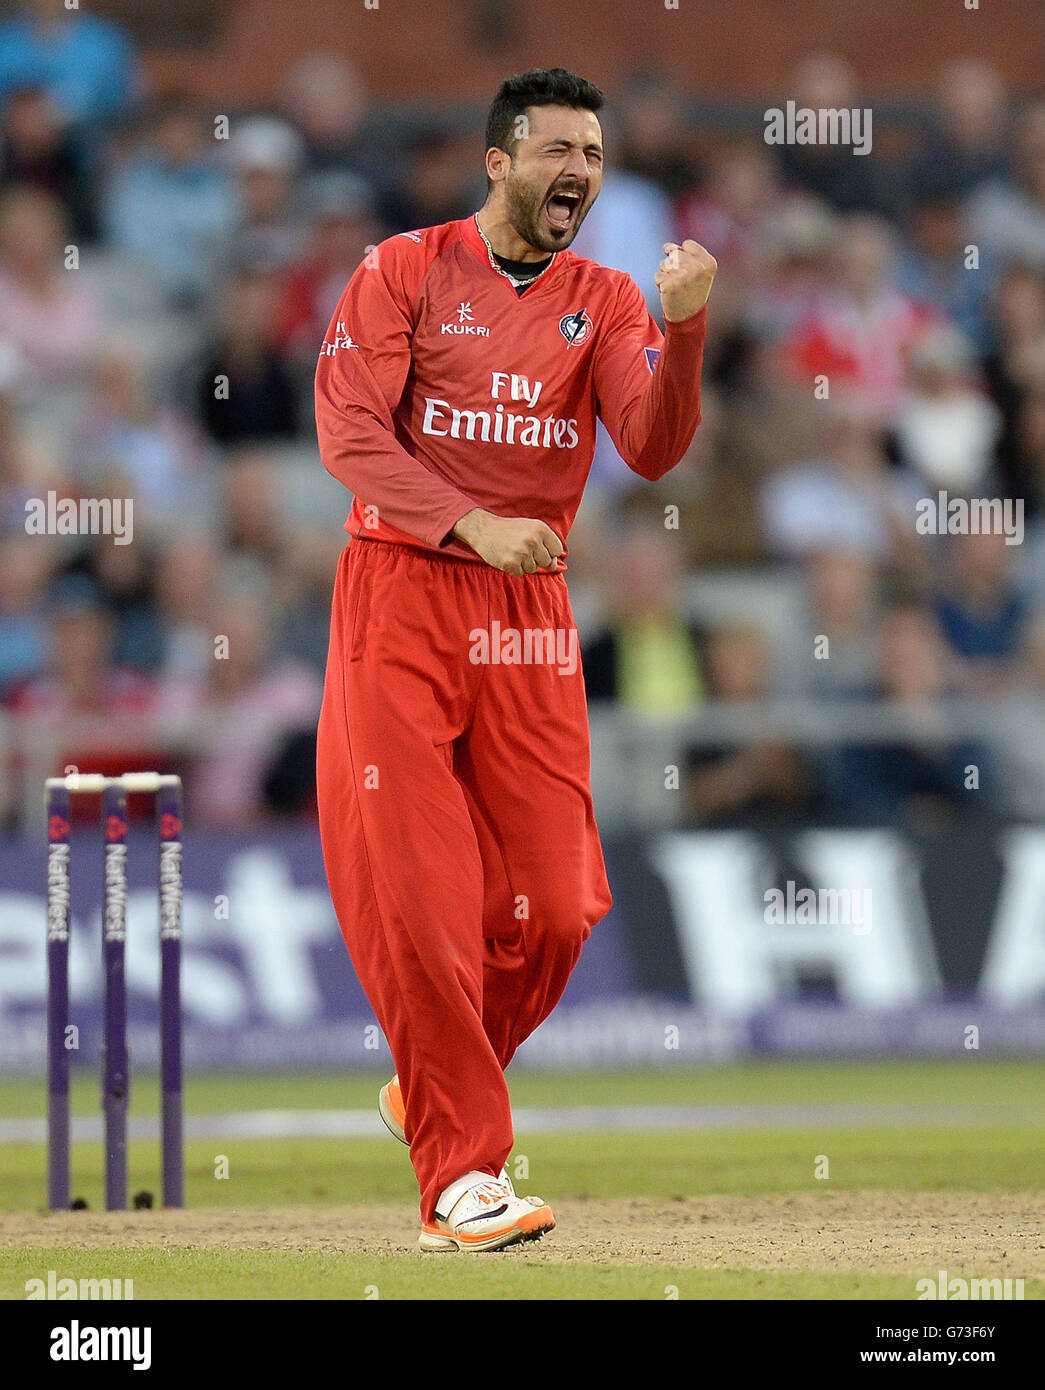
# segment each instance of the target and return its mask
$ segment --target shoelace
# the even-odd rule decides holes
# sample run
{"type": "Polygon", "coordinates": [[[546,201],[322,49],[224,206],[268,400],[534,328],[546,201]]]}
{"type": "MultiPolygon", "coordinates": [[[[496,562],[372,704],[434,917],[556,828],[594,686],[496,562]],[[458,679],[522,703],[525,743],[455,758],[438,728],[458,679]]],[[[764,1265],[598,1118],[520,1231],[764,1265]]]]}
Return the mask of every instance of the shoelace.
{"type": "MultiPolygon", "coordinates": [[[[476,1194],[480,1192],[485,1192],[495,1199],[502,1199],[508,1197],[518,1197],[509,1184],[497,1182],[478,1184],[470,1189],[470,1194],[476,1194]]],[[[520,1199],[535,1207],[545,1206],[544,1200],[536,1196],[527,1196],[520,1199]]]]}
{"type": "Polygon", "coordinates": [[[477,1195],[484,1192],[495,1199],[503,1199],[514,1195],[510,1187],[504,1183],[496,1182],[490,1182],[475,1185],[469,1189],[469,1195],[477,1195]]]}

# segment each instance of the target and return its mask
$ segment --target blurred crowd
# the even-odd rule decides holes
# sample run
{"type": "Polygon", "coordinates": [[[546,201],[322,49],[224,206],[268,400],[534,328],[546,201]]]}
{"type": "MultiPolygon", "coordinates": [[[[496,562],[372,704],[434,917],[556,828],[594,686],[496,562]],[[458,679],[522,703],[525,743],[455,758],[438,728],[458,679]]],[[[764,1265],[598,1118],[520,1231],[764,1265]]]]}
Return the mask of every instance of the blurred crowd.
{"type": "MultiPolygon", "coordinates": [[[[878,741],[815,753],[778,734],[690,748],[685,767],[685,818],[694,825],[803,814],[865,823],[916,816],[1045,812],[1045,756],[1035,749],[1045,703],[1045,103],[1010,91],[995,68],[967,59],[935,74],[924,119],[879,123],[869,156],[842,146],[767,146],[760,125],[729,131],[693,119],[694,94],[648,72],[607,93],[605,186],[573,249],[633,275],[660,319],[653,277],[664,242],[693,236],[718,258],[704,382],[704,421],[684,463],[653,487],[630,474],[602,435],[586,500],[571,540],[571,587],[582,632],[590,700],[647,720],[762,702],[871,701],[899,716],[878,741]],[[1019,502],[1020,534],[927,534],[916,527],[919,500],[940,496],[1019,502]],[[935,714],[951,696],[998,709],[998,726],[942,737],[935,714]]],[[[293,60],[265,110],[213,112],[190,92],[150,92],[139,54],[119,27],[53,0],[26,0],[0,27],[0,708],[6,716],[9,791],[32,736],[51,748],[51,770],[163,765],[183,772],[196,821],[230,829],[312,811],[313,732],[321,694],[329,595],[349,498],[321,486],[310,396],[316,357],[338,295],[369,247],[395,232],[467,215],[483,202],[481,123],[393,127],[349,59],[328,51],[293,60]],[[26,534],[26,500],[56,497],[133,496],[135,540],[26,534]]],[[[850,109],[874,104],[847,61],[824,54],[804,60],[769,104],[850,109]]]]}

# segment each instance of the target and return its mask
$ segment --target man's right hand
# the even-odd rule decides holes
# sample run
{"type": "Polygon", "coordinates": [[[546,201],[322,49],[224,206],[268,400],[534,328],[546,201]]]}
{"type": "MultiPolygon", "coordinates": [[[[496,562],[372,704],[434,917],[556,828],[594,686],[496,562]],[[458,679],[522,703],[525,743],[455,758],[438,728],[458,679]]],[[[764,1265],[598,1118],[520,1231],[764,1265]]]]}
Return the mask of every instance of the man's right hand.
{"type": "Polygon", "coordinates": [[[534,574],[539,568],[554,572],[562,568],[559,559],[565,549],[557,535],[542,521],[529,518],[504,518],[477,507],[460,519],[453,528],[453,535],[475,550],[489,565],[516,576],[534,574]]]}

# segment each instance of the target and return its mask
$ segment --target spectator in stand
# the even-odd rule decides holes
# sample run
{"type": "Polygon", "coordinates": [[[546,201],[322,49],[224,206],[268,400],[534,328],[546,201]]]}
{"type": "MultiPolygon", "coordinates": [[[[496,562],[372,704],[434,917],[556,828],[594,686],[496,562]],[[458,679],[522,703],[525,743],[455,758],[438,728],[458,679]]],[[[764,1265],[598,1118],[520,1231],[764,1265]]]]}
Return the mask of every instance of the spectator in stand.
{"type": "Polygon", "coordinates": [[[54,96],[43,84],[16,87],[9,94],[0,114],[0,183],[31,186],[51,195],[61,202],[78,245],[95,237],[95,222],[91,189],[73,140],[63,120],[54,96]]]}
{"type": "Polygon", "coordinates": [[[6,193],[0,202],[0,340],[6,340],[19,354],[27,370],[22,382],[31,396],[52,388],[78,385],[93,358],[102,324],[102,308],[81,277],[65,270],[64,256],[70,235],[62,205],[50,193],[21,186],[6,193]]]}
{"type": "Polygon", "coordinates": [[[909,601],[892,609],[883,619],[876,680],[866,693],[880,699],[888,712],[903,723],[903,736],[886,736],[880,741],[844,746],[822,759],[821,773],[830,809],[848,823],[932,829],[975,807],[978,794],[967,787],[968,768],[977,768],[977,790],[992,783],[985,749],[951,734],[941,700],[953,689],[948,678],[949,663],[944,640],[930,609],[909,601]]]}
{"type": "Polygon", "coordinates": [[[915,503],[921,491],[890,468],[881,432],[860,402],[844,398],[824,403],[824,441],[819,456],[780,469],[767,478],[761,499],[766,537],[773,551],[782,558],[800,559],[827,548],[839,548],[878,564],[891,563],[908,570],[918,562],[915,503]]]}
{"type": "Polygon", "coordinates": [[[230,447],[256,441],[294,438],[298,429],[298,407],[293,376],[278,346],[280,285],[276,277],[266,272],[242,270],[224,288],[218,334],[197,380],[196,393],[201,420],[211,440],[230,447]]]}
{"type": "Polygon", "coordinates": [[[873,561],[864,555],[829,546],[808,555],[803,572],[805,591],[802,615],[798,626],[784,635],[781,656],[781,687],[793,699],[825,698],[829,699],[848,698],[866,690],[871,683],[877,659],[881,614],[879,596],[881,573],[873,561]]]}
{"type": "Polygon", "coordinates": [[[426,130],[412,143],[402,181],[400,215],[403,219],[398,225],[413,228],[428,227],[469,216],[483,200],[481,179],[477,181],[471,158],[474,142],[472,131],[463,136],[447,130],[426,130]]]}
{"type": "Polygon", "coordinates": [[[375,218],[373,194],[368,184],[352,174],[316,174],[304,185],[303,200],[310,227],[304,256],[291,266],[282,284],[276,340],[281,351],[307,371],[310,379],[314,375],[317,353],[345,285],[369,250],[383,240],[387,232],[375,218]]]}
{"type": "Polygon", "coordinates": [[[1045,342],[1045,271],[1016,263],[1008,267],[995,284],[991,305],[994,346],[983,362],[987,386],[1001,414],[1002,424],[996,447],[995,463],[1003,495],[1024,498],[1030,515],[1036,514],[1041,505],[1040,454],[1029,429],[1035,396],[1045,387],[1045,379],[1039,367],[1045,342]]]}
{"type": "Polygon", "coordinates": [[[775,166],[765,145],[737,141],[725,147],[711,162],[703,187],[678,199],[675,231],[670,241],[691,238],[706,246],[716,245],[719,265],[715,321],[709,324],[709,338],[705,354],[704,379],[730,396],[744,389],[749,372],[756,371],[748,310],[766,275],[770,260],[771,236],[782,208],[775,166]]]}
{"type": "Polygon", "coordinates": [[[753,143],[744,141],[729,145],[711,164],[703,187],[682,196],[677,205],[675,241],[691,238],[703,245],[716,247],[715,255],[721,272],[743,277],[749,290],[760,281],[774,223],[781,210],[781,197],[774,161],[765,142],[753,143]]]}
{"type": "MultiPolygon", "coordinates": [[[[688,824],[703,828],[751,824],[782,818],[792,819],[810,806],[813,792],[809,771],[801,754],[781,739],[769,737],[734,746],[702,746],[689,752],[684,786],[688,824]]],[[[706,640],[706,662],[710,699],[723,705],[756,706],[770,697],[775,674],[770,646],[762,630],[748,625],[714,629],[706,640]]]]}
{"type": "MultiPolygon", "coordinates": [[[[22,748],[21,722],[31,723],[34,738],[49,740],[55,768],[74,767],[85,773],[141,770],[171,764],[162,729],[155,722],[155,688],[146,677],[117,663],[113,649],[114,625],[96,585],[86,574],[65,574],[54,584],[49,597],[50,616],[47,669],[13,690],[6,705],[15,722],[15,748],[22,748]]],[[[152,808],[145,797],[131,800],[131,818],[152,816],[152,808]]],[[[90,807],[82,803],[73,814],[91,815],[90,807]]]]}
{"type": "Polygon", "coordinates": [[[346,539],[342,531],[319,531],[300,530],[292,532],[283,547],[276,576],[279,598],[280,617],[275,626],[274,649],[278,657],[311,667],[321,678],[325,672],[329,635],[330,607],[330,581],[346,539]]]}
{"type": "Polygon", "coordinates": [[[139,98],[143,82],[134,50],[123,29],[78,7],[69,8],[63,0],[21,0],[16,13],[0,23],[0,102],[18,87],[44,85],[57,103],[63,119],[79,131],[110,124],[132,112],[139,98]]]}
{"type": "MultiPolygon", "coordinates": [[[[47,670],[15,690],[8,707],[16,714],[35,714],[58,730],[66,721],[89,716],[118,724],[122,718],[146,717],[150,709],[153,691],[147,680],[116,662],[114,648],[115,628],[98,585],[85,573],[67,573],[56,581],[49,596],[49,646],[47,670]]],[[[74,764],[86,771],[86,763],[72,757],[74,764]]]]}
{"type": "Polygon", "coordinates": [[[920,484],[934,492],[941,489],[953,494],[969,496],[984,486],[991,469],[994,447],[1000,428],[1000,413],[979,387],[972,348],[967,339],[951,324],[941,323],[930,328],[909,353],[910,387],[902,403],[896,429],[896,444],[900,460],[913,472],[920,484]]]}
{"type": "Polygon", "coordinates": [[[1045,741],[1037,734],[1045,724],[1045,612],[1039,611],[1026,625],[1016,679],[1012,688],[996,705],[997,717],[994,729],[999,765],[999,781],[1005,809],[1010,815],[1039,822],[1045,820],[1045,741]]]}
{"type": "Polygon", "coordinates": [[[176,407],[159,402],[151,385],[147,366],[133,343],[113,337],[102,348],[94,379],[93,394],[74,432],[72,451],[78,478],[96,488],[108,480],[119,493],[133,496],[136,524],[154,525],[182,518],[200,473],[202,440],[193,425],[176,407]]]}
{"type": "Polygon", "coordinates": [[[142,142],[123,166],[117,169],[102,196],[101,218],[107,240],[114,251],[139,264],[161,286],[173,308],[195,308],[211,287],[239,213],[233,175],[217,153],[219,148],[203,112],[192,97],[173,96],[157,104],[149,117],[142,142]]]}
{"type": "MultiPolygon", "coordinates": [[[[840,213],[884,211],[887,202],[881,187],[883,180],[873,148],[870,153],[857,155],[850,145],[824,143],[811,144],[785,144],[773,147],[779,160],[782,179],[789,191],[799,191],[823,200],[840,213]]],[[[796,107],[815,110],[850,110],[867,107],[861,96],[855,72],[848,61],[836,54],[825,53],[805,57],[794,70],[777,105],[783,110],[786,100],[794,100],[796,107]]]]}
{"type": "MultiPolygon", "coordinates": [[[[26,525],[31,508],[38,508],[52,489],[60,497],[77,496],[78,490],[68,465],[65,432],[59,429],[53,437],[39,427],[20,376],[13,382],[5,381],[0,366],[0,547],[5,543],[5,537],[27,534],[26,525]]],[[[46,550],[55,565],[70,553],[76,541],[66,536],[43,537],[33,533],[34,542],[46,550]]],[[[54,412],[56,393],[50,390],[42,394],[40,405],[41,413],[54,412]]]]}
{"type": "Polygon", "coordinates": [[[283,120],[260,116],[234,122],[228,150],[229,160],[235,176],[239,208],[239,222],[230,243],[230,259],[233,264],[271,272],[283,272],[299,256],[303,241],[303,229],[296,205],[296,180],[302,164],[304,151],[303,142],[295,130],[283,120]]]}
{"type": "Polygon", "coordinates": [[[643,70],[634,74],[621,90],[612,105],[613,118],[618,122],[614,158],[619,168],[653,182],[673,201],[697,185],[701,163],[697,148],[698,133],[688,114],[686,97],[676,82],[665,71],[643,70]]]}
{"type": "Polygon", "coordinates": [[[939,191],[959,200],[985,181],[1002,177],[1007,173],[1011,125],[1005,81],[997,68],[977,58],[962,58],[943,68],[937,86],[933,121],[923,145],[914,159],[909,184],[920,189],[928,182],[939,191]]]}
{"type": "Polygon", "coordinates": [[[156,594],[164,636],[164,651],[161,684],[197,683],[205,679],[215,658],[215,637],[214,604],[223,556],[222,548],[210,534],[182,529],[161,534],[159,543],[156,594]]]}
{"type": "Polygon", "coordinates": [[[5,537],[0,545],[0,706],[19,685],[39,675],[47,664],[48,634],[44,596],[50,574],[51,558],[46,548],[35,538],[14,535],[5,537]]]}
{"type": "Polygon", "coordinates": [[[989,347],[990,335],[987,300],[993,275],[990,266],[981,261],[974,269],[967,265],[966,250],[969,243],[961,198],[953,189],[948,171],[939,168],[920,175],[906,221],[907,240],[899,263],[898,288],[912,300],[928,305],[939,315],[954,322],[982,354],[989,347]]]}
{"type": "Polygon", "coordinates": [[[223,546],[226,556],[247,562],[244,567],[271,575],[286,553],[288,536],[285,502],[281,497],[273,460],[263,449],[241,449],[232,454],[224,471],[222,517],[224,528],[223,546]]]}
{"type": "Polygon", "coordinates": [[[1030,380],[1030,388],[1021,410],[1019,421],[1019,441],[1022,455],[1031,462],[1032,470],[1029,477],[1028,494],[1036,499],[1035,520],[1039,528],[1043,523],[1043,510],[1042,499],[1045,495],[1045,350],[1038,366],[1030,380]]]}
{"type": "MultiPolygon", "coordinates": [[[[1034,507],[1026,505],[1027,533],[1024,545],[1017,547],[1018,578],[1021,589],[1039,606],[1045,601],[1045,507],[1041,504],[1045,494],[1045,361],[1021,405],[1017,427],[1017,444],[1020,458],[1026,460],[1028,480],[1027,496],[1035,502],[1034,507]]],[[[1022,498],[1016,498],[1014,505],[1018,505],[1022,498]]]]}
{"type": "Polygon", "coordinates": [[[786,199],[765,230],[764,263],[757,281],[745,287],[745,330],[767,349],[791,338],[803,324],[810,320],[828,282],[838,231],[837,219],[827,205],[803,195],[786,199]]]}
{"type": "Polygon", "coordinates": [[[1014,177],[999,177],[988,181],[971,194],[967,206],[970,242],[977,245],[988,264],[1002,264],[1017,260],[1045,271],[1045,103],[1039,102],[1025,111],[1016,126],[1016,167],[1014,177]]]}
{"type": "Polygon", "coordinates": [[[1017,656],[1021,646],[1027,613],[1026,602],[1017,590],[1012,576],[1014,549],[1000,532],[960,535],[952,538],[947,578],[936,604],[937,620],[952,657],[955,684],[966,693],[989,696],[999,693],[1014,676],[1017,656]]]}
{"type": "Polygon", "coordinates": [[[830,391],[846,390],[863,402],[883,425],[894,421],[906,379],[906,355],[935,317],[929,307],[909,298],[899,289],[896,278],[897,237],[890,225],[878,218],[854,214],[842,224],[835,254],[833,281],[805,321],[799,325],[783,352],[798,386],[812,393],[816,377],[826,377],[830,391]]]}
{"type": "Polygon", "coordinates": [[[383,221],[402,230],[411,225],[402,205],[400,190],[403,173],[400,160],[400,143],[389,133],[386,120],[369,114],[366,88],[358,69],[340,54],[321,51],[306,55],[293,64],[283,85],[283,109],[305,140],[305,170],[315,173],[349,173],[366,181],[376,196],[378,213],[383,221]]]}
{"type": "Polygon", "coordinates": [[[704,692],[698,630],[680,609],[680,585],[682,570],[679,538],[674,534],[648,525],[634,526],[615,550],[606,628],[584,651],[583,663],[589,700],[613,700],[635,715],[650,718],[687,712],[701,702],[704,692]]]}
{"type": "Polygon", "coordinates": [[[745,518],[749,510],[749,480],[731,459],[722,456],[725,416],[721,398],[713,386],[703,386],[701,397],[702,422],[680,463],[663,478],[652,483],[640,478],[618,459],[622,473],[619,479],[591,478],[587,494],[594,500],[612,498],[622,521],[651,524],[658,534],[664,531],[666,518],[677,508],[679,529],[669,533],[682,558],[684,572],[721,562],[729,565],[746,538],[745,518]],[[734,499],[741,504],[737,509],[732,506],[734,499]]]}
{"type": "MultiPolygon", "coordinates": [[[[254,585],[248,592],[220,595],[213,615],[218,635],[227,639],[227,645],[218,649],[203,680],[164,690],[162,716],[176,724],[187,720],[208,731],[206,748],[193,758],[187,782],[188,813],[196,824],[233,830],[255,824],[265,813],[265,783],[271,769],[280,761],[286,741],[314,733],[322,694],[322,679],[315,671],[295,662],[271,659],[270,604],[254,585]]],[[[308,769],[311,778],[315,751],[308,769]]]]}
{"type": "Polygon", "coordinates": [[[158,576],[152,546],[139,532],[130,545],[115,545],[109,537],[96,537],[65,570],[68,576],[89,578],[111,624],[111,656],[117,667],[128,672],[151,673],[161,667],[164,651],[164,639],[155,591],[158,576]]]}
{"type": "Polygon", "coordinates": [[[19,391],[26,374],[25,363],[17,350],[0,335],[0,539],[6,534],[23,531],[26,514],[24,505],[29,496],[37,495],[28,477],[26,440],[21,418],[19,391]]]}

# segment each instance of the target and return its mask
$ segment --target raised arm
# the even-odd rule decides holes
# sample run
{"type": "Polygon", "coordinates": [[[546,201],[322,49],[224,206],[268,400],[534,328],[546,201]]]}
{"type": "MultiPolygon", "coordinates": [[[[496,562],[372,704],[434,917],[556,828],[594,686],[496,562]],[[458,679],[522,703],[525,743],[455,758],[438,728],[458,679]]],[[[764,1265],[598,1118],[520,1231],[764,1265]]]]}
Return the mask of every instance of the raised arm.
{"type": "Polygon", "coordinates": [[[596,358],[594,373],[599,413],[622,458],[632,470],[651,481],[660,478],[682,459],[700,421],[700,384],[707,319],[706,301],[716,267],[714,260],[695,243],[687,241],[682,248],[667,248],[657,279],[665,309],[666,329],[663,336],[648,311],[641,293],[631,279],[623,279],[614,320],[606,332],[596,358]]]}

